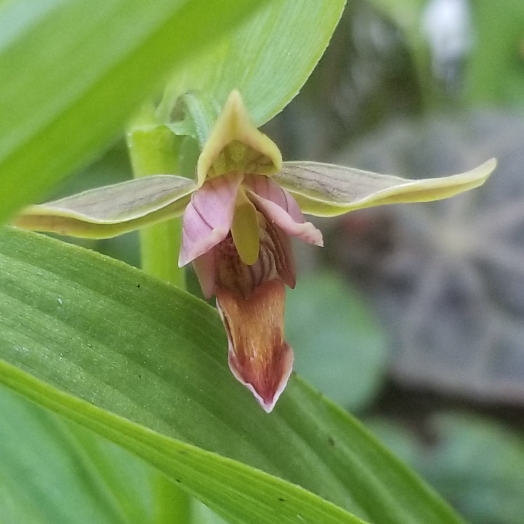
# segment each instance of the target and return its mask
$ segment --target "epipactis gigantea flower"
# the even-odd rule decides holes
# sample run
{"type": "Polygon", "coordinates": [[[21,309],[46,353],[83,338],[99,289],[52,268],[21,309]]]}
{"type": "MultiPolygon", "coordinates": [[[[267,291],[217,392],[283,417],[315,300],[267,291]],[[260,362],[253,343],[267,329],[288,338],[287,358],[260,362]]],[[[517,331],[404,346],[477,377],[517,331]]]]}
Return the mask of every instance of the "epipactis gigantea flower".
{"type": "Polygon", "coordinates": [[[198,159],[196,181],[173,175],[155,175],[101,188],[26,209],[15,221],[16,225],[30,229],[91,238],[111,237],[162,220],[183,214],[183,240],[178,265],[193,264],[204,295],[208,298],[214,295],[228,338],[228,362],[233,375],[251,391],[265,411],[270,412],[284,389],[292,371],[293,351],[285,341],[283,329],[285,287],[295,287],[295,268],[290,237],[296,237],[308,243],[322,246],[322,236],[319,230],[304,218],[303,212],[319,216],[333,216],[368,207],[394,203],[430,201],[449,197],[482,184],[496,166],[493,159],[466,173],[435,179],[411,180],[334,165],[311,162],[283,162],[278,147],[254,126],[238,92],[234,91],[230,96],[198,159]]]}

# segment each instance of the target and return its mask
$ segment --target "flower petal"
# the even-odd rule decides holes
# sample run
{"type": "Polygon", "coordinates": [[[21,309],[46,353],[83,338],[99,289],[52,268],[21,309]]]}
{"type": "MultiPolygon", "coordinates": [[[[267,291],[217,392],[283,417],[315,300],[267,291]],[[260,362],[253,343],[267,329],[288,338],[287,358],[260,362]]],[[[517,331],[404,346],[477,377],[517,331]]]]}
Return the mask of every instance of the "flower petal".
{"type": "Polygon", "coordinates": [[[335,165],[311,162],[286,162],[281,172],[272,178],[293,195],[303,212],[319,216],[334,216],[358,209],[388,204],[431,201],[450,197],[462,192],[482,185],[496,166],[496,160],[492,159],[467,172],[446,177],[417,180],[411,180],[389,175],[384,175],[335,165]]]}
{"type": "Polygon", "coordinates": [[[240,258],[244,264],[252,265],[258,260],[260,244],[259,233],[259,227],[256,208],[253,204],[247,197],[244,191],[240,190],[238,193],[231,231],[234,242],[240,258]]]}
{"type": "Polygon", "coordinates": [[[285,287],[281,280],[271,280],[258,287],[247,299],[229,290],[216,288],[217,306],[224,323],[228,337],[228,362],[233,375],[252,392],[256,399],[267,413],[271,412],[286,386],[292,370],[293,358],[293,351],[283,338],[283,330],[285,287]]]}
{"type": "Polygon", "coordinates": [[[228,235],[232,223],[238,189],[243,178],[241,173],[232,173],[208,181],[192,195],[190,202],[187,206],[183,216],[183,227],[182,246],[179,258],[179,266],[181,267],[199,257],[214,247],[228,235]]]}
{"type": "Polygon", "coordinates": [[[268,281],[279,279],[292,288],[296,285],[296,274],[294,258],[291,244],[290,237],[284,233],[273,223],[268,222],[265,227],[260,229],[260,246],[258,259],[251,265],[245,264],[240,257],[231,234],[229,235],[213,249],[214,256],[216,287],[227,289],[246,299],[254,292],[256,288],[268,281]]]}
{"type": "Polygon", "coordinates": [[[191,194],[196,188],[195,182],[183,177],[168,175],[155,175],[90,190],[72,196],[27,208],[12,221],[14,225],[30,230],[51,232],[85,238],[108,238],[182,214],[191,194]]]}
{"type": "Polygon", "coordinates": [[[267,218],[274,222],[287,234],[291,236],[295,236],[308,243],[319,246],[323,245],[322,233],[311,223],[306,221],[298,205],[293,196],[283,189],[274,181],[266,176],[256,175],[247,175],[243,185],[251,190],[251,196],[257,206],[267,218]]]}
{"type": "Polygon", "coordinates": [[[210,299],[214,295],[216,275],[215,256],[214,247],[211,250],[203,254],[194,260],[192,263],[203,294],[206,299],[210,299]]]}
{"type": "Polygon", "coordinates": [[[232,171],[239,171],[262,174],[272,174],[278,172],[282,166],[281,154],[278,148],[266,135],[259,131],[253,123],[245,107],[239,92],[235,90],[230,95],[204,147],[197,164],[197,176],[199,187],[208,178],[213,178],[232,171]]]}

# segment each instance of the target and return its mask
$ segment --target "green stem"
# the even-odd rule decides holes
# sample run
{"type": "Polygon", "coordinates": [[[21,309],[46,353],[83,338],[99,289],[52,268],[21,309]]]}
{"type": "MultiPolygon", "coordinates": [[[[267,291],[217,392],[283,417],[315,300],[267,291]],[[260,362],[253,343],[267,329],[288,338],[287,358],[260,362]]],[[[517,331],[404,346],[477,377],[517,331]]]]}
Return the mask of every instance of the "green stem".
{"type": "MultiPolygon", "coordinates": [[[[159,125],[151,125],[138,127],[130,130],[127,135],[127,142],[132,164],[134,177],[139,177],[157,174],[174,174],[178,172],[178,138],[166,127],[159,125]]],[[[147,273],[167,281],[181,288],[185,288],[185,279],[184,270],[178,267],[177,261],[181,243],[181,219],[173,219],[140,229],[141,262],[142,269],[147,273]]]]}
{"type": "MultiPolygon", "coordinates": [[[[157,174],[174,174],[179,172],[179,163],[178,152],[180,140],[170,130],[156,122],[153,107],[148,107],[139,117],[127,134],[127,141],[134,177],[139,177],[157,174]]],[[[181,288],[185,289],[185,274],[183,269],[178,267],[178,257],[182,236],[181,219],[173,219],[140,229],[141,266],[144,272],[167,281],[181,288]]],[[[189,524],[193,522],[192,511],[192,498],[161,474],[157,473],[154,479],[155,507],[155,522],[159,524],[189,524]]]]}

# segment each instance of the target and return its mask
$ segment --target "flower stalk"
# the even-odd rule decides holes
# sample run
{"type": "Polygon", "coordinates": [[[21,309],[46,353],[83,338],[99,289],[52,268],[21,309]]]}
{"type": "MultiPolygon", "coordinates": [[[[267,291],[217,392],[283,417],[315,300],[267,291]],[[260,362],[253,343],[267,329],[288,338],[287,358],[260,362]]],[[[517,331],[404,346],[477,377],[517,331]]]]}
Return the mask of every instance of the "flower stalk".
{"type": "MultiPolygon", "coordinates": [[[[156,123],[152,111],[146,108],[141,115],[139,126],[134,126],[125,134],[134,177],[138,178],[163,173],[179,172],[177,136],[172,133],[169,129],[156,123]]],[[[181,221],[177,217],[139,229],[140,242],[141,267],[147,273],[169,282],[185,290],[185,272],[176,263],[181,244],[182,234],[181,221]]]]}

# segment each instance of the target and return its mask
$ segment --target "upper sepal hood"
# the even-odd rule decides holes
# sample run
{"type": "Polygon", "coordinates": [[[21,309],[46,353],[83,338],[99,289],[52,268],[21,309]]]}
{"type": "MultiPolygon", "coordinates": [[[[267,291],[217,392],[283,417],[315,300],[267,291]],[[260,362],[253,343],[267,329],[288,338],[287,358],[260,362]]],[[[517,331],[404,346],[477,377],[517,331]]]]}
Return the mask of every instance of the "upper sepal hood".
{"type": "Polygon", "coordinates": [[[239,92],[235,90],[230,95],[224,107],[215,124],[198,160],[197,167],[197,180],[200,187],[207,178],[213,178],[234,171],[253,174],[271,175],[279,171],[282,167],[282,159],[280,151],[274,142],[256,128],[251,119],[239,92]]]}

